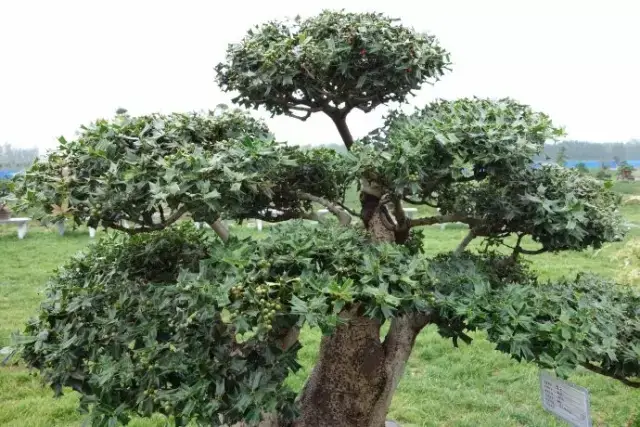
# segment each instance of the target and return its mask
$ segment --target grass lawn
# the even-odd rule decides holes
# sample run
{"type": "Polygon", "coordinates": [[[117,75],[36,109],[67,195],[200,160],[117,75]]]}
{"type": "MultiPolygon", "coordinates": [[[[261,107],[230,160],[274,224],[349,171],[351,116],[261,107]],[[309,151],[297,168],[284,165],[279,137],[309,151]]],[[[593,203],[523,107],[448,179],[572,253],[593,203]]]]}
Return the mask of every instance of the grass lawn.
{"type": "MultiPolygon", "coordinates": [[[[493,350],[491,344],[478,335],[472,345],[454,349],[449,341],[441,339],[433,328],[427,328],[420,336],[401,383],[393,401],[390,418],[397,420],[403,427],[418,426],[502,427],[523,426],[549,427],[566,425],[544,411],[541,406],[537,369],[532,365],[520,364],[493,350]]],[[[62,238],[53,231],[33,226],[24,240],[18,240],[13,227],[0,227],[0,347],[10,345],[10,333],[21,328],[25,320],[35,313],[42,296],[43,287],[52,270],[90,243],[86,230],[70,231],[62,238]]],[[[77,396],[72,392],[59,399],[54,399],[50,390],[42,387],[39,379],[20,367],[2,367],[0,371],[0,427],[47,427],[80,426],[83,418],[76,410],[77,396]]],[[[613,380],[584,371],[578,371],[570,380],[590,389],[594,426],[640,427],[640,390],[628,388],[613,380]]],[[[618,267],[613,256],[623,244],[615,242],[597,251],[530,257],[535,268],[543,277],[554,278],[582,271],[591,271],[614,277],[618,267]]],[[[443,230],[436,226],[426,229],[426,251],[431,254],[454,248],[466,233],[463,227],[450,226],[443,230]]],[[[305,370],[290,381],[299,388],[313,364],[320,337],[315,331],[305,330],[302,337],[304,346],[300,354],[305,370]]],[[[630,222],[640,225],[640,205],[630,205],[622,208],[630,222]]],[[[135,419],[131,426],[164,426],[163,418],[148,420],[135,419]]],[[[640,226],[631,230],[631,236],[640,237],[640,226]]]]}

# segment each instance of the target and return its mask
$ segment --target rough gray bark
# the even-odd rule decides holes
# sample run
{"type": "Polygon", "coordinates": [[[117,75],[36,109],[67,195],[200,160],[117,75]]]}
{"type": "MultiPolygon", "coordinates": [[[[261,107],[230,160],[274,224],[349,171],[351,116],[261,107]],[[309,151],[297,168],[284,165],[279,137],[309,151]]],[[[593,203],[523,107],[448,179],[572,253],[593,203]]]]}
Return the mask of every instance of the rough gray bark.
{"type": "MultiPolygon", "coordinates": [[[[302,414],[294,427],[383,427],[392,399],[412,350],[417,335],[430,319],[428,314],[407,315],[393,319],[389,332],[382,343],[380,336],[381,322],[363,316],[359,311],[359,306],[341,314],[347,323],[338,327],[332,335],[323,337],[320,348],[318,363],[314,368],[301,394],[299,401],[302,414]]],[[[395,231],[389,229],[384,210],[379,198],[369,192],[367,201],[363,197],[363,218],[367,228],[377,241],[396,241],[395,231]]]]}
{"type": "Polygon", "coordinates": [[[359,316],[356,308],[341,315],[348,323],[337,328],[331,336],[323,337],[320,348],[319,359],[304,388],[299,401],[302,413],[301,417],[294,426],[298,427],[367,427],[371,425],[372,410],[386,382],[386,378],[384,366],[385,354],[380,338],[380,323],[375,320],[359,316]]]}

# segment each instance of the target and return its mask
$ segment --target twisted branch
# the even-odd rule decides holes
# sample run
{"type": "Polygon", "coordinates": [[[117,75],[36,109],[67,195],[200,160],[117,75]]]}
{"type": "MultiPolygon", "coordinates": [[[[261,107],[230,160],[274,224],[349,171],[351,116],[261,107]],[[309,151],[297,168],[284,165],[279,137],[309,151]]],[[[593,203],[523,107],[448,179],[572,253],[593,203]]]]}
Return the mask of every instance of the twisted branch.
{"type": "Polygon", "coordinates": [[[339,221],[341,225],[349,225],[351,221],[351,216],[347,212],[343,210],[337,205],[321,197],[315,196],[308,193],[302,192],[298,192],[298,197],[303,200],[306,200],[317,203],[323,206],[332,213],[337,216],[339,221]]]}
{"type": "Polygon", "coordinates": [[[482,221],[476,218],[466,216],[458,214],[448,214],[446,215],[441,215],[429,217],[418,218],[409,220],[409,225],[410,227],[431,225],[438,224],[455,222],[459,222],[467,224],[471,227],[477,227],[482,225],[482,221]]]}
{"type": "Polygon", "coordinates": [[[148,225],[132,219],[125,219],[128,221],[141,225],[141,227],[133,228],[126,228],[116,223],[109,225],[109,227],[116,230],[125,232],[131,235],[139,234],[139,233],[162,230],[171,225],[181,218],[188,210],[186,206],[182,206],[182,207],[173,212],[166,220],[165,222],[158,224],[154,224],[148,225]]]}

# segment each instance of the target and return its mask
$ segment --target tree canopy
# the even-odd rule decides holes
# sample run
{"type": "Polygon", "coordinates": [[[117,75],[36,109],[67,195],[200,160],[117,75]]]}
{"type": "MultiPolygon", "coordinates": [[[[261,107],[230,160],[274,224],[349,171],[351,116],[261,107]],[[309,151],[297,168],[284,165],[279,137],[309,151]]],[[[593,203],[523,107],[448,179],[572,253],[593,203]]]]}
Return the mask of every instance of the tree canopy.
{"type": "Polygon", "coordinates": [[[176,113],[169,115],[154,114],[138,117],[120,114],[111,120],[102,119],[83,127],[78,138],[69,142],[61,138],[59,149],[36,163],[23,175],[19,176],[16,194],[22,198],[23,207],[37,208],[41,218],[61,219],[65,216],[94,227],[102,226],[124,230],[120,221],[125,220],[135,225],[128,232],[154,231],[170,225],[188,213],[194,220],[213,222],[222,216],[235,219],[260,218],[269,221],[296,218],[311,201],[298,193],[307,191],[334,200],[340,199],[351,182],[349,169],[342,166],[344,158],[327,149],[305,151],[274,140],[265,124],[238,109],[219,114],[176,113]]]}
{"type": "Polygon", "coordinates": [[[631,384],[640,373],[640,296],[636,290],[587,275],[544,284],[523,264],[521,255],[596,247],[625,236],[625,225],[617,208],[619,200],[608,184],[556,165],[536,167],[532,160],[543,151],[545,142],[563,134],[548,116],[514,100],[472,98],[436,101],[411,113],[391,112],[382,127],[360,140],[353,140],[345,118],[355,108],[366,112],[391,101],[403,101],[425,83],[434,83],[448,67],[448,55],[433,36],[420,34],[379,13],[325,12],[311,18],[263,24],[250,31],[240,44],[229,46],[227,60],[216,68],[220,87],[236,93],[235,103],[304,119],[317,111],[330,115],[349,153],[341,154],[326,148],[301,149],[276,140],[262,123],[241,110],[225,110],[219,113],[130,116],[121,109],[113,120],[100,120],[85,127],[75,141],[61,140],[60,149],[36,164],[20,179],[17,191],[26,206],[40,207],[46,215],[71,215],[77,221],[128,232],[109,236],[56,273],[39,317],[27,325],[21,355],[59,391],[67,384],[80,392],[97,425],[158,412],[174,416],[179,425],[192,420],[206,426],[271,420],[270,426],[380,427],[418,334],[427,324],[437,324],[442,336],[469,342],[469,330],[485,330],[497,349],[565,376],[578,365],[631,384]],[[305,324],[324,331],[318,363],[299,396],[285,385],[287,376],[297,370],[298,333],[305,324]],[[425,258],[418,227],[447,222],[467,223],[470,232],[456,251],[425,258]],[[276,228],[264,239],[233,237],[220,219],[293,221],[276,228]],[[175,224],[184,215],[210,223],[221,240],[194,230],[188,223],[175,224]],[[318,204],[332,212],[340,223],[309,225],[318,204]],[[433,214],[408,220],[402,203],[427,206],[433,214]],[[345,205],[345,191],[354,184],[360,187],[361,210],[345,205]],[[488,246],[480,253],[465,251],[470,240],[484,237],[488,246]],[[492,251],[490,245],[510,246],[506,254],[492,251]],[[381,339],[381,326],[389,322],[389,332],[381,339]],[[120,226],[120,219],[135,224],[131,229],[120,226]],[[531,240],[536,248],[522,247],[531,240]]]}

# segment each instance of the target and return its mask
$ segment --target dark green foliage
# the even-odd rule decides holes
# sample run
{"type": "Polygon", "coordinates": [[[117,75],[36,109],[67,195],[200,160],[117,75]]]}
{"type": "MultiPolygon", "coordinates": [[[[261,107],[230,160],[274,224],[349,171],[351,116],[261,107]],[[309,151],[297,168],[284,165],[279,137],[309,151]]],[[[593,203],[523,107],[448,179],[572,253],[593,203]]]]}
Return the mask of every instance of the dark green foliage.
{"type": "Polygon", "coordinates": [[[120,221],[125,220],[133,224],[135,232],[157,230],[171,224],[188,212],[195,220],[212,222],[222,216],[236,219],[259,218],[274,220],[265,210],[274,208],[285,212],[279,220],[296,218],[311,202],[298,198],[298,192],[307,192],[333,200],[340,200],[354,179],[353,159],[326,149],[302,150],[276,141],[270,136],[265,125],[238,109],[219,114],[179,114],[133,117],[118,114],[113,120],[100,120],[84,128],[77,140],[67,141],[61,138],[59,149],[49,154],[46,160],[35,163],[18,182],[16,193],[21,197],[21,208],[38,208],[41,218],[59,219],[66,216],[90,226],[120,228],[120,221]]]}
{"type": "Polygon", "coordinates": [[[344,119],[355,108],[367,112],[388,101],[404,101],[412,91],[444,74],[449,57],[432,36],[420,35],[380,14],[328,12],[289,24],[270,22],[249,32],[240,44],[228,47],[227,62],[216,67],[222,89],[237,92],[236,103],[305,119],[320,110],[330,116],[350,153],[292,147],[273,139],[265,125],[242,111],[219,108],[223,113],[130,116],[121,109],[113,120],[100,120],[83,128],[76,141],[61,140],[60,149],[29,169],[16,188],[24,207],[40,207],[44,217],[73,217],[75,221],[119,229],[121,219],[133,223],[132,236],[111,235],[55,273],[39,317],[27,324],[21,354],[58,391],[68,385],[82,393],[82,407],[92,409],[93,425],[110,425],[133,414],[148,416],[155,412],[173,416],[179,425],[191,421],[201,425],[256,424],[263,412],[277,413],[285,423],[296,416],[295,394],[284,383],[289,374],[298,370],[295,331],[307,324],[329,334],[349,315],[373,317],[382,323],[403,317],[406,338],[429,321],[437,325],[442,336],[468,341],[467,330],[485,330],[498,349],[520,360],[530,360],[563,376],[580,364],[622,380],[640,374],[640,296],[635,292],[589,276],[555,283],[540,283],[521,261],[520,253],[597,248],[624,235],[625,230],[610,183],[555,165],[534,168],[532,159],[541,153],[545,142],[563,135],[546,115],[511,99],[468,99],[435,102],[411,114],[391,113],[383,126],[361,141],[354,141],[344,119]],[[256,218],[272,221],[311,218],[316,203],[338,213],[344,225],[346,212],[340,211],[346,190],[360,178],[364,200],[375,204],[367,213],[385,212],[383,206],[407,202],[439,208],[438,215],[394,223],[376,217],[389,231],[372,236],[362,227],[295,223],[274,228],[265,239],[209,239],[188,225],[172,226],[185,213],[197,221],[256,218]],[[422,236],[415,226],[461,221],[470,227],[470,236],[501,244],[512,234],[518,238],[511,255],[452,253],[428,259],[422,253],[422,236]],[[526,235],[542,246],[532,251],[520,247],[526,235]]]}
{"type": "Polygon", "coordinates": [[[604,243],[621,239],[627,231],[624,219],[618,209],[620,198],[607,184],[573,170],[553,165],[546,165],[538,168],[528,168],[514,174],[492,176],[479,183],[460,183],[452,186],[438,196],[438,205],[443,213],[465,216],[477,235],[499,240],[511,234],[529,235],[547,251],[568,250],[580,250],[590,246],[598,248],[604,243]]]}
{"type": "Polygon", "coordinates": [[[562,130],[554,126],[548,116],[510,99],[497,100],[473,98],[450,101],[437,101],[409,115],[395,112],[388,116],[383,127],[375,131],[360,144],[354,145],[354,152],[360,159],[362,172],[367,179],[377,182],[392,192],[427,202],[434,202],[433,193],[446,192],[446,188],[455,183],[481,180],[488,176],[510,177],[529,166],[534,155],[542,150],[545,141],[561,135],[562,130]]]}
{"type": "Polygon", "coordinates": [[[584,175],[588,175],[590,172],[585,163],[581,162],[580,162],[576,164],[575,169],[580,173],[584,175]]]}
{"type": "Polygon", "coordinates": [[[596,178],[603,181],[607,181],[612,179],[613,177],[612,173],[610,172],[609,168],[605,168],[603,167],[598,170],[599,171],[595,174],[596,178]]]}
{"type": "Polygon", "coordinates": [[[226,244],[211,240],[185,223],[179,227],[130,237],[108,236],[62,268],[49,284],[48,298],[42,306],[39,317],[28,324],[23,341],[22,356],[30,366],[39,369],[57,392],[67,385],[82,393],[82,406],[91,408],[94,425],[107,425],[112,416],[124,421],[132,414],[147,416],[158,412],[207,425],[259,420],[260,412],[277,409],[283,418],[295,417],[294,393],[283,384],[288,374],[297,370],[298,343],[283,352],[281,338],[291,327],[309,325],[329,333],[341,322],[339,312],[359,304],[363,315],[378,318],[383,322],[405,313],[436,311],[435,321],[443,336],[466,339],[465,330],[485,329],[498,349],[516,358],[534,361],[565,376],[576,365],[588,362],[600,365],[605,372],[621,377],[639,375],[640,327],[640,294],[591,277],[551,284],[538,284],[531,271],[511,258],[492,254],[454,256],[446,253],[431,260],[395,244],[372,244],[364,232],[349,227],[285,225],[261,241],[233,239],[226,244]]]}
{"type": "Polygon", "coordinates": [[[229,45],[226,62],[217,66],[217,80],[223,90],[240,92],[234,99],[239,105],[256,108],[262,106],[274,114],[289,114],[304,118],[316,111],[330,113],[340,110],[346,113],[353,108],[369,111],[376,106],[391,101],[403,101],[410,92],[419,89],[423,83],[436,81],[444,72],[449,63],[448,55],[433,36],[421,34],[400,25],[395,20],[378,13],[353,13],[326,11],[305,20],[297,19],[291,22],[268,22],[250,31],[239,44],[229,45]]]}
{"type": "Polygon", "coordinates": [[[221,425],[220,418],[256,420],[259,416],[256,406],[273,409],[273,405],[286,404],[293,396],[281,385],[289,369],[296,369],[295,348],[285,353],[268,341],[255,339],[239,344],[234,330],[224,319],[222,307],[228,304],[228,288],[234,284],[225,279],[225,270],[235,269],[218,256],[222,244],[210,242],[192,227],[184,227],[130,237],[107,237],[61,269],[50,283],[48,300],[43,304],[39,318],[30,322],[25,333],[32,338],[26,342],[22,355],[30,366],[40,369],[45,379],[59,393],[62,386],[71,386],[82,394],[82,407],[92,407],[93,425],[111,425],[111,418],[126,421],[133,412],[146,417],[157,411],[184,420],[194,419],[204,425],[221,425]],[[197,271],[199,262],[209,254],[212,258],[208,264],[217,274],[213,282],[193,286],[189,280],[177,278],[182,268],[197,271]]]}
{"type": "Polygon", "coordinates": [[[599,277],[585,275],[571,281],[565,280],[555,283],[516,283],[497,287],[488,282],[468,284],[452,292],[447,298],[450,311],[464,317],[467,328],[487,331],[489,340],[497,344],[497,349],[509,354],[518,360],[532,361],[544,368],[552,369],[565,378],[578,365],[597,366],[601,372],[616,378],[640,377],[640,293],[630,288],[623,287],[599,277]]]}
{"type": "Polygon", "coordinates": [[[13,188],[13,184],[12,180],[4,178],[0,178],[0,202],[3,202],[3,199],[12,194],[13,188]]]}
{"type": "Polygon", "coordinates": [[[124,219],[151,229],[156,224],[164,222],[158,217],[161,212],[167,217],[182,207],[180,185],[189,185],[180,181],[176,175],[189,159],[184,157],[195,151],[210,159],[221,150],[218,144],[244,137],[266,138],[269,132],[265,125],[238,109],[215,117],[211,112],[203,114],[154,114],[138,117],[120,113],[112,120],[101,119],[82,127],[78,139],[67,141],[61,137],[59,149],[49,154],[46,160],[36,161],[18,182],[16,193],[23,200],[23,207],[38,208],[42,218],[58,219],[65,216],[71,217],[78,223],[87,221],[93,226],[111,226],[124,219]]]}

